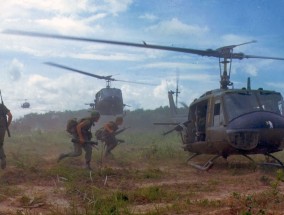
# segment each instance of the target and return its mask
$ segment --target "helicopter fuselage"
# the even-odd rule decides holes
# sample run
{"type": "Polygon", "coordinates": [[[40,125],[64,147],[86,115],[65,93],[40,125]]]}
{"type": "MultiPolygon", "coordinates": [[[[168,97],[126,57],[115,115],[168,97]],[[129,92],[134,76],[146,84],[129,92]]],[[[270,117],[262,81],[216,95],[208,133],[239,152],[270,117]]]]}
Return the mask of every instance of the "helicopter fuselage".
{"type": "Polygon", "coordinates": [[[26,102],[25,102],[20,106],[23,108],[29,108],[30,107],[30,103],[26,102]]]}
{"type": "Polygon", "coordinates": [[[230,89],[220,89],[207,92],[189,106],[188,122],[183,131],[183,142],[185,150],[199,154],[214,154],[222,156],[226,158],[230,155],[237,154],[262,154],[271,153],[283,150],[284,146],[284,128],[283,105],[283,99],[280,93],[273,91],[262,90],[230,89]]]}
{"type": "Polygon", "coordinates": [[[96,94],[95,105],[95,109],[99,111],[102,115],[118,115],[123,114],[123,106],[124,108],[123,102],[122,93],[120,89],[107,87],[102,89],[98,92],[96,94]]]}

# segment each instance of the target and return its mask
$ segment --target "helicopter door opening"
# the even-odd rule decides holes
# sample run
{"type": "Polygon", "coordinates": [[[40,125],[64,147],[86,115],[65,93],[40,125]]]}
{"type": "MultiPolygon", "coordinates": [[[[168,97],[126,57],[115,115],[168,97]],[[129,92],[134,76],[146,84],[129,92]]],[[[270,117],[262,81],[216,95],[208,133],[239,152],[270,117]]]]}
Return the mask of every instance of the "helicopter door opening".
{"type": "Polygon", "coordinates": [[[222,113],[223,113],[221,106],[220,100],[218,99],[219,100],[215,100],[214,107],[213,125],[214,126],[222,126],[224,123],[224,118],[222,113]]]}
{"type": "Polygon", "coordinates": [[[216,126],[220,125],[220,102],[216,103],[215,102],[214,109],[214,124],[213,122],[214,126],[216,126]]]}
{"type": "Polygon", "coordinates": [[[207,105],[208,101],[206,100],[192,106],[190,112],[191,110],[192,120],[194,124],[194,129],[192,129],[196,132],[193,132],[195,137],[195,141],[205,141],[206,137],[206,123],[207,105]]]}
{"type": "Polygon", "coordinates": [[[279,101],[278,102],[278,107],[281,115],[284,115],[283,113],[283,109],[284,105],[283,100],[279,101]]]}

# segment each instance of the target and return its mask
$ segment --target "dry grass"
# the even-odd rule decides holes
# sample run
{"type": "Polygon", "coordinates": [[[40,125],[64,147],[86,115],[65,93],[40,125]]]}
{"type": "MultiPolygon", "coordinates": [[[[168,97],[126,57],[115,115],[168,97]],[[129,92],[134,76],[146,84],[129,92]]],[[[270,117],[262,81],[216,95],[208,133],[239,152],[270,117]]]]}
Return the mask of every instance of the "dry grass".
{"type": "Polygon", "coordinates": [[[228,162],[218,158],[214,167],[207,172],[199,171],[190,167],[185,163],[187,155],[180,147],[177,136],[172,136],[166,140],[155,134],[125,136],[126,143],[119,145],[114,151],[114,157],[109,160],[101,160],[101,146],[93,153],[93,163],[94,171],[90,172],[82,168],[84,157],[63,160],[60,164],[56,163],[56,158],[61,152],[71,150],[66,133],[36,133],[8,139],[5,145],[8,159],[8,165],[6,170],[0,172],[0,214],[65,214],[147,214],[151,215],[170,214],[282,214],[284,209],[284,196],[283,172],[275,169],[252,168],[249,162],[244,162],[239,157],[230,158],[228,162]]]}

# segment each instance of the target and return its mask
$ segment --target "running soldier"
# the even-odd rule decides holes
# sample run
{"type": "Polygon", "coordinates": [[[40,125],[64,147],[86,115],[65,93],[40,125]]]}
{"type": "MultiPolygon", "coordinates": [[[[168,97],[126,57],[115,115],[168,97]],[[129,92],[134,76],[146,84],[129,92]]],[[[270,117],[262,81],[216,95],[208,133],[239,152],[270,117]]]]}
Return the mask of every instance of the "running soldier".
{"type": "Polygon", "coordinates": [[[111,155],[111,151],[118,145],[119,140],[117,140],[115,136],[116,134],[117,129],[118,131],[119,126],[123,124],[123,117],[117,117],[115,121],[116,122],[110,121],[97,131],[96,134],[97,139],[102,141],[105,145],[105,152],[104,157],[108,157],[111,155]]]}
{"type": "Polygon", "coordinates": [[[84,149],[85,153],[85,160],[86,168],[90,170],[92,170],[90,163],[91,162],[92,152],[92,146],[96,143],[91,141],[92,136],[91,129],[92,126],[95,126],[95,122],[98,122],[100,116],[99,112],[95,111],[93,111],[90,117],[79,120],[79,122],[74,124],[74,128],[68,128],[68,122],[67,127],[67,131],[72,134],[72,140],[74,149],[73,152],[68,153],[64,154],[61,154],[58,159],[58,162],[67,157],[76,157],[81,155],[82,153],[82,148],[84,149]]]}

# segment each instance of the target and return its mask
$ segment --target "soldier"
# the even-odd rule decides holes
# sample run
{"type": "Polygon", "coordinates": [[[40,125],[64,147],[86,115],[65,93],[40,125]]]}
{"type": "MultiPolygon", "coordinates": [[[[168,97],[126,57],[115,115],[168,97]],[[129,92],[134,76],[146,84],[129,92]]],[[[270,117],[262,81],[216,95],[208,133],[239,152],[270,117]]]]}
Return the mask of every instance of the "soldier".
{"type": "Polygon", "coordinates": [[[100,113],[96,111],[92,111],[91,116],[88,118],[84,118],[80,120],[76,126],[72,135],[73,137],[72,141],[74,147],[74,151],[69,153],[59,155],[58,162],[64,158],[69,157],[76,157],[81,155],[82,153],[82,147],[85,151],[85,156],[86,168],[90,170],[92,170],[91,166],[90,165],[92,154],[92,145],[90,141],[92,137],[91,128],[91,127],[96,125],[94,123],[98,121],[100,117],[100,113]]]}
{"type": "Polygon", "coordinates": [[[111,155],[111,151],[118,145],[118,141],[115,136],[115,132],[118,130],[118,126],[122,125],[123,121],[123,117],[117,117],[115,121],[116,122],[111,121],[105,124],[102,129],[102,136],[101,140],[105,143],[105,155],[103,156],[107,157],[111,155]]]}
{"type": "Polygon", "coordinates": [[[5,133],[9,126],[10,126],[12,119],[12,115],[10,111],[3,103],[0,103],[0,154],[1,164],[1,168],[4,169],[6,168],[6,156],[4,152],[4,147],[3,149],[5,133]],[[7,121],[7,117],[8,115],[8,119],[7,121]]]}

